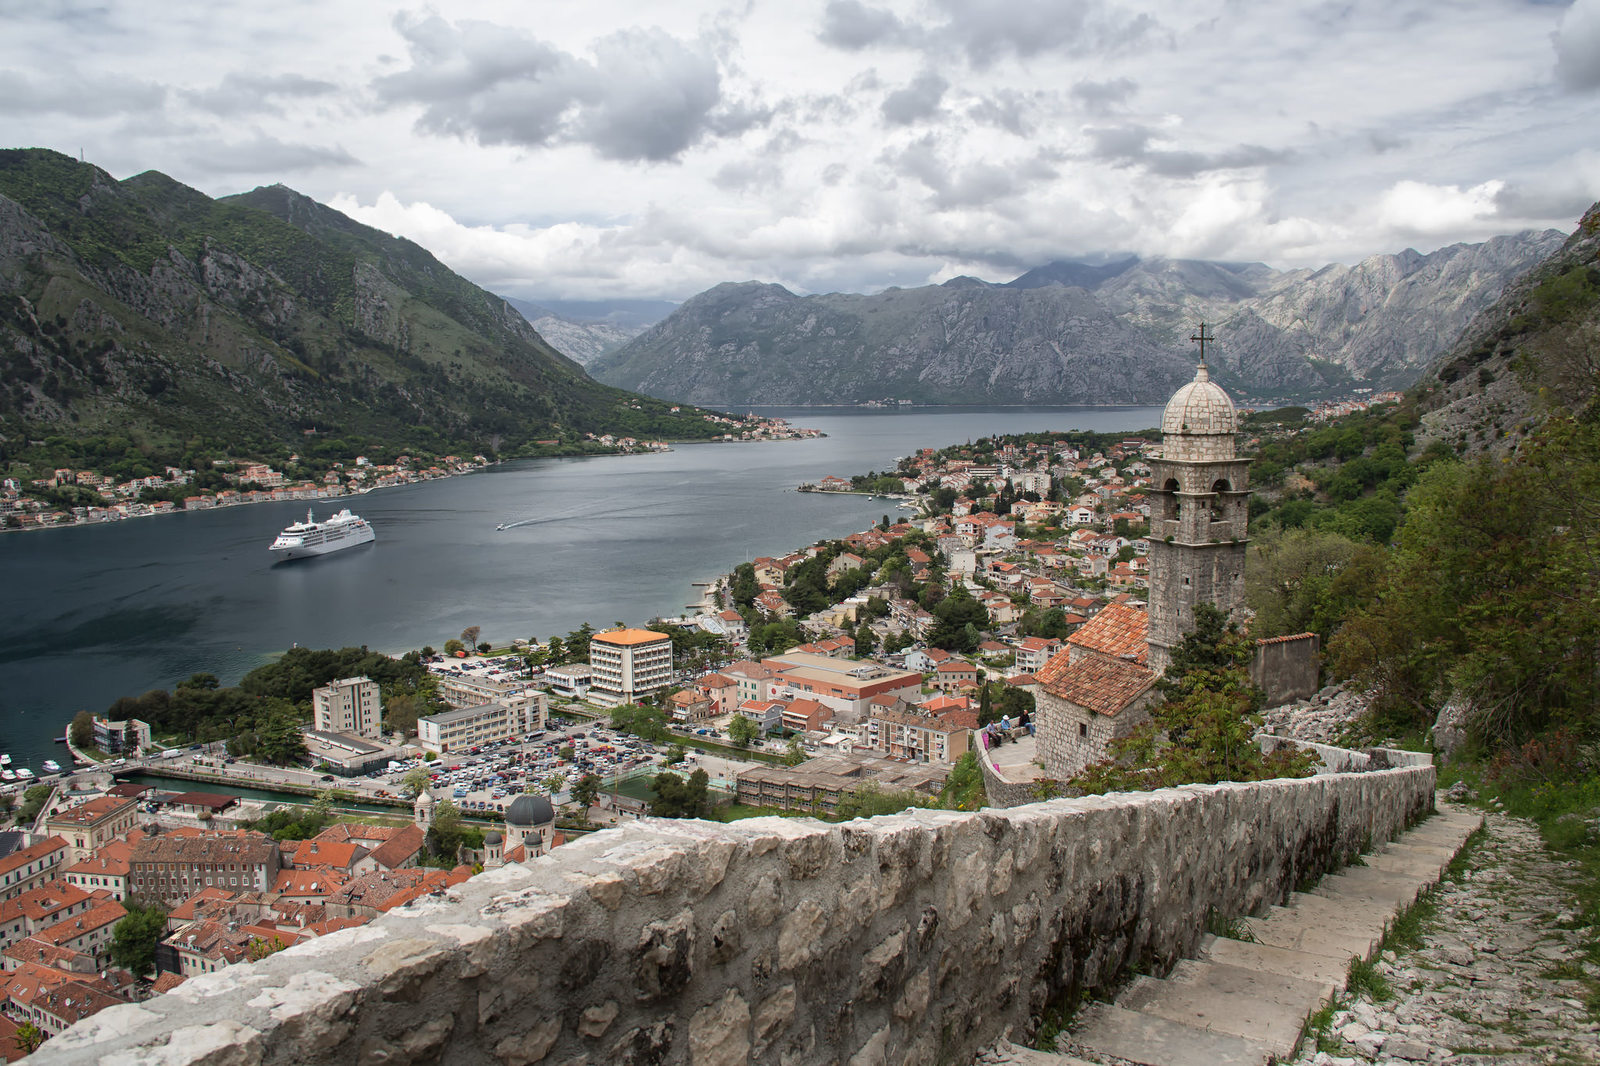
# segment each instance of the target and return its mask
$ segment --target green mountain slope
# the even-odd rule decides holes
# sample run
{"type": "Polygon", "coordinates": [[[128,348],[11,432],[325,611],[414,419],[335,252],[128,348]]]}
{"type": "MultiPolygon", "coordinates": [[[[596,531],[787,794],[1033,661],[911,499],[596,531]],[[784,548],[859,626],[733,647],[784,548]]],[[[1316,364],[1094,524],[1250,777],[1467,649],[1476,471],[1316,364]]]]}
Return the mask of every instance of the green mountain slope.
{"type": "Polygon", "coordinates": [[[576,441],[588,432],[693,438],[722,429],[691,412],[598,384],[553,348],[504,300],[469,283],[414,243],[383,234],[279,185],[216,201],[157,172],[121,180],[53,151],[0,150],[0,445],[13,455],[30,438],[116,434],[148,448],[199,439],[240,449],[291,442],[311,431],[426,450],[466,449],[510,455],[534,440],[576,441]]]}
{"type": "Polygon", "coordinates": [[[1553,254],[1507,286],[1500,298],[1476,317],[1457,343],[1430,367],[1416,389],[1425,439],[1442,441],[1460,452],[1506,454],[1537,428],[1553,409],[1592,415],[1600,395],[1600,205],[1590,207],[1576,229],[1553,254]]]}

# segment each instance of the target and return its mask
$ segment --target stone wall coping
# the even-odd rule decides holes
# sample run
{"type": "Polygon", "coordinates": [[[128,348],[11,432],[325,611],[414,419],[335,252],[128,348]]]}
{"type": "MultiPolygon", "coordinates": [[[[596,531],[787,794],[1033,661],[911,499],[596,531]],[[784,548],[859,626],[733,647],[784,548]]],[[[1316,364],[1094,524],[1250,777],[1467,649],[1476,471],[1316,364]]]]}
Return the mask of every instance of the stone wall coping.
{"type": "Polygon", "coordinates": [[[38,1063],[215,1064],[466,1062],[719,1066],[748,1062],[882,1062],[928,1062],[970,1055],[1036,1016],[1062,982],[1094,985],[1140,958],[1172,961],[1193,947],[1212,908],[1236,914],[1283,899],[1296,881],[1347,859],[1360,840],[1389,839],[1431,806],[1435,774],[1430,764],[1384,770],[1081,797],[970,812],[917,809],[843,823],[774,817],[723,823],[645,819],[581,838],[531,862],[492,870],[356,927],[296,945],[261,961],[192,977],[169,994],[99,1012],[44,1044],[38,1063]]]}

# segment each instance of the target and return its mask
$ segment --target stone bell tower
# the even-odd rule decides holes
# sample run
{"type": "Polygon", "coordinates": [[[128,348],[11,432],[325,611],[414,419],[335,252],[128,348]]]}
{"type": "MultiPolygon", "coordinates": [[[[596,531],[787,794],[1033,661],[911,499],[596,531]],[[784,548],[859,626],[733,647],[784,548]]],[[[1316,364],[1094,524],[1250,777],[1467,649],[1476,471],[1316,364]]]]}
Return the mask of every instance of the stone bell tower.
{"type": "Polygon", "coordinates": [[[1225,391],[1210,379],[1204,345],[1211,340],[1203,324],[1192,340],[1200,342],[1200,360],[1194,380],[1178,389],[1167,405],[1162,418],[1163,448],[1159,458],[1153,459],[1149,551],[1148,666],[1157,672],[1164,671],[1171,661],[1171,651],[1194,627],[1194,606],[1207,602],[1230,614],[1242,605],[1247,541],[1249,458],[1236,456],[1237,412],[1225,391]]]}

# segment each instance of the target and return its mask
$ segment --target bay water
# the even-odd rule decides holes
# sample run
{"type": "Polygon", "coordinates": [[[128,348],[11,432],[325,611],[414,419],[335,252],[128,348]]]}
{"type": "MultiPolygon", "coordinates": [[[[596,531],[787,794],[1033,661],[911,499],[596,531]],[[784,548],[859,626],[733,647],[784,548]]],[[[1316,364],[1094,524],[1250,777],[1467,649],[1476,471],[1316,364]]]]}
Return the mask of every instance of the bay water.
{"type": "Polygon", "coordinates": [[[678,615],[699,596],[691,583],[710,581],[749,559],[848,534],[899,510],[891,500],[795,492],[800,482],[893,468],[897,457],[995,434],[1082,429],[1124,433],[1159,424],[1159,407],[940,407],[936,408],[757,408],[828,435],[801,441],[682,444],[669,453],[509,462],[473,474],[315,503],[319,520],[346,505],[373,524],[376,542],[321,558],[276,563],[266,548],[281,528],[305,516],[305,503],[281,502],[0,536],[0,749],[35,771],[46,757],[66,763],[64,746],[53,743],[79,708],[101,713],[118,697],[168,687],[196,672],[214,673],[227,685],[293,644],[316,648],[362,645],[393,654],[445,642],[475,624],[488,642],[563,635],[587,621],[600,628],[678,615]]]}

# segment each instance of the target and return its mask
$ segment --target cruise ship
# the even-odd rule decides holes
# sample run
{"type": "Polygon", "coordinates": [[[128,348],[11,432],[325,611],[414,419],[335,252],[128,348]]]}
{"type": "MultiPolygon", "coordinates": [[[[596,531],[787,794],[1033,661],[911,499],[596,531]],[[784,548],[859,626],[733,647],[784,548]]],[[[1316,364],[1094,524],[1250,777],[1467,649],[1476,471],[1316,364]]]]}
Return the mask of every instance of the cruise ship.
{"type": "Polygon", "coordinates": [[[305,521],[291,524],[272,543],[269,550],[278,558],[289,559],[323,555],[373,541],[376,537],[371,525],[345,508],[323,522],[316,522],[309,508],[305,521]]]}

